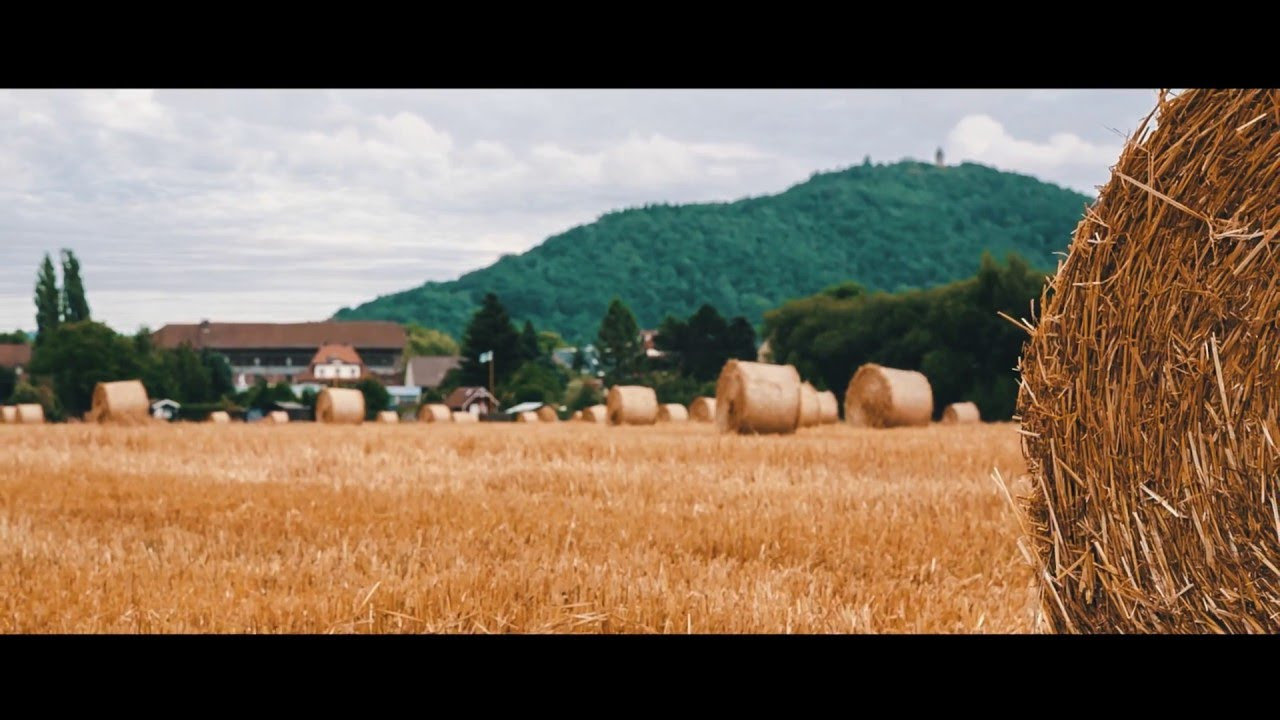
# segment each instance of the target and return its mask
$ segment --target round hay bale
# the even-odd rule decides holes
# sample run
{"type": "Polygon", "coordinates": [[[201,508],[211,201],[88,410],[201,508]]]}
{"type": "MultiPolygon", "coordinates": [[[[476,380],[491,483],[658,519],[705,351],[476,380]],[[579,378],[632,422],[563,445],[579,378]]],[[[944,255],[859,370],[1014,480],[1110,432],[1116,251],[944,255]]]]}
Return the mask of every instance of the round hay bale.
{"type": "Polygon", "coordinates": [[[537,412],[533,411],[525,411],[517,414],[515,421],[521,423],[535,423],[539,422],[539,417],[537,412]]]}
{"type": "Polygon", "coordinates": [[[479,422],[478,416],[466,411],[454,411],[452,414],[452,420],[456,423],[474,423],[479,422]]]}
{"type": "Polygon", "coordinates": [[[16,404],[15,421],[18,424],[43,424],[45,419],[43,408],[40,404],[16,404]]]}
{"type": "Polygon", "coordinates": [[[686,422],[689,418],[688,410],[684,406],[679,404],[670,403],[668,404],[663,404],[659,407],[657,419],[658,422],[686,422]]]}
{"type": "Polygon", "coordinates": [[[401,421],[398,413],[392,410],[384,410],[386,411],[381,411],[377,414],[376,421],[383,424],[397,424],[401,421]]]}
{"type": "Polygon", "coordinates": [[[5,406],[0,406],[0,424],[16,422],[16,414],[17,408],[13,405],[7,405],[5,406]]]}
{"type": "Polygon", "coordinates": [[[834,392],[830,391],[823,391],[818,394],[820,420],[820,424],[833,424],[839,422],[839,405],[838,400],[834,392]]]}
{"type": "Polygon", "coordinates": [[[616,385],[610,388],[607,398],[607,414],[609,425],[652,425],[658,420],[658,402],[653,388],[642,386],[624,386],[616,385]]]}
{"type": "Polygon", "coordinates": [[[929,425],[933,410],[932,390],[927,378],[919,372],[889,368],[868,362],[858,369],[848,385],[845,400],[845,420],[854,426],[880,428],[929,425]]]}
{"type": "Polygon", "coordinates": [[[957,424],[978,423],[981,421],[979,409],[976,404],[970,402],[950,403],[944,410],[942,417],[941,422],[945,424],[957,424]]]}
{"type": "Polygon", "coordinates": [[[724,366],[717,382],[715,407],[717,424],[721,432],[754,433],[791,433],[795,431],[800,417],[801,383],[797,370],[792,365],[774,365],[735,360],[729,360],[724,366]]]}
{"type": "Polygon", "coordinates": [[[1040,302],[1039,324],[1026,323],[1032,335],[1023,350],[1018,410],[1033,488],[1028,509],[1044,614],[1052,631],[1094,633],[1280,633],[1280,531],[1276,507],[1280,485],[1280,388],[1276,348],[1280,346],[1276,201],[1280,194],[1280,89],[1190,90],[1174,98],[1160,97],[1154,130],[1146,121],[1128,141],[1109,179],[1077,228],[1068,251],[1040,302]]]}
{"type": "Polygon", "coordinates": [[[607,422],[608,414],[607,406],[603,405],[595,405],[582,410],[582,419],[587,422],[599,423],[603,423],[607,422]]]}
{"type": "Polygon", "coordinates": [[[715,422],[716,418],[716,399],[707,397],[697,397],[691,404],[689,410],[691,419],[698,422],[715,422]]]}
{"type": "Polygon", "coordinates": [[[577,421],[581,420],[583,416],[583,411],[579,410],[573,413],[570,419],[573,421],[577,421]]]}
{"type": "Polygon", "coordinates": [[[821,406],[818,391],[807,381],[800,385],[800,398],[798,426],[802,428],[815,426],[821,424],[821,406]]]}
{"type": "Polygon", "coordinates": [[[287,411],[279,410],[269,412],[264,418],[264,421],[273,424],[284,424],[290,421],[287,411]]]}
{"type": "Polygon", "coordinates": [[[100,382],[95,387],[92,399],[92,407],[86,419],[102,423],[133,424],[142,424],[151,421],[150,404],[144,385],[136,379],[126,381],[100,382]]]}
{"type": "Polygon", "coordinates": [[[327,388],[322,389],[316,399],[315,416],[317,422],[334,423],[359,424],[363,422],[365,414],[365,403],[363,394],[359,390],[344,388],[327,388]]]}
{"type": "Polygon", "coordinates": [[[425,404],[420,407],[417,416],[419,422],[451,422],[454,418],[454,414],[446,405],[433,403],[434,404],[425,404]]]}
{"type": "Polygon", "coordinates": [[[540,422],[557,422],[559,418],[555,408],[549,405],[544,405],[535,412],[540,422]]]}
{"type": "Polygon", "coordinates": [[[208,417],[207,421],[211,423],[222,424],[230,422],[230,415],[225,411],[212,411],[208,417]]]}

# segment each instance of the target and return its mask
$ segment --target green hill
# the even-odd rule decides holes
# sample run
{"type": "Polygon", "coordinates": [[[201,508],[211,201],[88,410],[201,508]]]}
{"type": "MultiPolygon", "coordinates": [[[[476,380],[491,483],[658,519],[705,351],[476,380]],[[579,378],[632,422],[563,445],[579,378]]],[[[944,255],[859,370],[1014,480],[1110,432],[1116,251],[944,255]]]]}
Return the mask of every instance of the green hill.
{"type": "Polygon", "coordinates": [[[335,319],[381,319],[417,323],[446,330],[457,338],[485,292],[495,291],[517,321],[531,320],[540,329],[558,330],[570,341],[592,340],[611,297],[619,296],[631,307],[643,327],[656,327],[667,313],[684,317],[709,302],[727,317],[742,314],[758,325],[764,313],[789,299],[809,295],[841,281],[854,280],[874,291],[926,288],[972,276],[985,249],[1002,258],[1009,251],[1020,253],[1033,267],[1055,268],[1054,251],[1064,250],[1089,197],[1033,178],[970,163],[940,168],[925,163],[903,162],[889,165],[863,165],[815,176],[779,194],[723,203],[651,206],[614,212],[550,238],[538,246],[447,282],[432,282],[337,312],[335,319]]]}

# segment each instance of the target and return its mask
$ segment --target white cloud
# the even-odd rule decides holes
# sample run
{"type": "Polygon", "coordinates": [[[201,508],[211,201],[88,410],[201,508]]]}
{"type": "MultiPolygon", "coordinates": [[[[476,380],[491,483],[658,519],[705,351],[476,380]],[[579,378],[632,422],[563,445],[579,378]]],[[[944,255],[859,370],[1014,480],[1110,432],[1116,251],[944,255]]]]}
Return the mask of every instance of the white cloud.
{"type": "Polygon", "coordinates": [[[154,91],[148,90],[127,89],[123,90],[85,90],[81,97],[81,106],[86,117],[93,123],[107,129],[152,134],[170,134],[173,129],[173,120],[168,109],[156,101],[154,91]]]}
{"type": "Polygon", "coordinates": [[[1073,186],[1080,188],[1079,179],[1085,177],[1097,179],[1089,185],[1101,184],[1107,178],[1108,168],[1118,159],[1123,143],[1096,143],[1087,141],[1073,133],[1061,132],[1051,135],[1046,143],[1016,138],[1007,131],[1003,124],[986,114],[972,114],[961,119],[949,133],[946,148],[949,159],[972,161],[1043,177],[1056,175],[1068,179],[1073,186]]]}

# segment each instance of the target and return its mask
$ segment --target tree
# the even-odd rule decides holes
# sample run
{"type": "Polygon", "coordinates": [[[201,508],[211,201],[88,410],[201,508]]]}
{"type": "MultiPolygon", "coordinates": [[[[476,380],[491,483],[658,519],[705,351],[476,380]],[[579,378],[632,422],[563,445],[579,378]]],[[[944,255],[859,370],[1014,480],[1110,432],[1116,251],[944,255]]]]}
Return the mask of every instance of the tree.
{"type": "Polygon", "coordinates": [[[725,362],[731,358],[754,361],[756,355],[755,332],[744,316],[735,317],[732,322],[726,322],[717,310],[709,304],[704,304],[686,322],[668,316],[660,326],[656,342],[659,348],[674,356],[676,365],[682,374],[703,383],[717,378],[725,362]]]}
{"type": "Polygon", "coordinates": [[[519,365],[532,361],[538,358],[543,354],[539,344],[538,336],[531,322],[526,320],[520,335],[519,346],[520,358],[519,365]]]}
{"type": "Polygon", "coordinates": [[[581,372],[586,364],[586,360],[583,348],[579,347],[575,349],[572,359],[571,367],[576,372],[581,372]]]}
{"type": "Polygon", "coordinates": [[[232,395],[234,391],[233,371],[229,361],[226,357],[207,348],[202,348],[200,352],[200,361],[209,372],[210,382],[210,392],[213,398],[222,398],[232,395]]]}
{"type": "Polygon", "coordinates": [[[0,404],[7,404],[6,400],[12,394],[17,383],[17,375],[15,370],[7,367],[0,367],[0,404]]]}
{"type": "Polygon", "coordinates": [[[572,412],[603,403],[605,398],[595,382],[578,379],[570,383],[566,393],[568,409],[572,412]]]}
{"type": "Polygon", "coordinates": [[[495,294],[487,293],[463,335],[462,360],[458,380],[464,385],[489,386],[489,367],[479,362],[481,354],[492,351],[494,358],[494,377],[497,384],[501,385],[515,373],[520,364],[520,335],[514,327],[506,310],[495,294]]]}
{"type": "Polygon", "coordinates": [[[754,361],[757,354],[755,330],[746,318],[742,316],[737,316],[731,320],[726,331],[722,348],[727,359],[750,360],[754,361]]]}
{"type": "Polygon", "coordinates": [[[391,401],[391,395],[380,382],[372,378],[367,378],[357,383],[355,387],[363,394],[365,403],[365,420],[371,420],[376,419],[377,413],[390,407],[391,401]]]}
{"type": "Polygon", "coordinates": [[[63,317],[63,322],[75,322],[90,320],[90,313],[80,272],[80,265],[73,251],[63,248],[62,253],[63,283],[62,299],[63,317]]]}
{"type": "Polygon", "coordinates": [[[554,331],[547,330],[543,330],[536,333],[541,355],[550,355],[557,349],[568,347],[568,345],[563,339],[560,334],[554,331]]]}
{"type": "Polygon", "coordinates": [[[91,320],[60,325],[44,336],[44,340],[34,349],[31,367],[31,375],[48,377],[52,382],[53,391],[57,401],[65,412],[73,416],[80,416],[91,407],[93,391],[97,383],[138,378],[140,369],[138,355],[129,339],[118,335],[106,325],[91,320]]]}
{"type": "Polygon", "coordinates": [[[57,283],[57,279],[54,266],[47,252],[38,273],[35,294],[37,333],[36,344],[42,344],[45,338],[59,326],[62,318],[61,298],[57,283]]]}
{"type": "Polygon", "coordinates": [[[532,361],[524,363],[504,387],[501,400],[506,405],[535,401],[558,405],[566,388],[565,379],[553,368],[542,362],[532,361]]]}
{"type": "Polygon", "coordinates": [[[215,401],[218,396],[213,393],[211,372],[189,343],[184,342],[176,348],[160,352],[162,373],[173,389],[173,399],[183,404],[192,403],[203,403],[215,401]]]}
{"type": "Polygon", "coordinates": [[[619,298],[615,297],[611,302],[600,325],[597,343],[603,363],[614,373],[619,376],[625,376],[634,371],[637,361],[641,354],[640,333],[635,317],[630,310],[619,298]]]}
{"type": "Polygon", "coordinates": [[[26,333],[20,329],[8,333],[0,333],[0,344],[28,344],[30,341],[26,333]]]}
{"type": "Polygon", "coordinates": [[[445,332],[436,329],[424,327],[415,323],[408,323],[406,327],[407,340],[404,354],[406,358],[421,356],[455,356],[459,354],[460,349],[455,339],[445,332]]]}
{"type": "Polygon", "coordinates": [[[6,404],[37,404],[41,405],[46,419],[50,421],[60,421],[64,419],[63,411],[52,389],[46,385],[35,385],[25,381],[17,383],[12,392],[7,397],[6,404]]]}

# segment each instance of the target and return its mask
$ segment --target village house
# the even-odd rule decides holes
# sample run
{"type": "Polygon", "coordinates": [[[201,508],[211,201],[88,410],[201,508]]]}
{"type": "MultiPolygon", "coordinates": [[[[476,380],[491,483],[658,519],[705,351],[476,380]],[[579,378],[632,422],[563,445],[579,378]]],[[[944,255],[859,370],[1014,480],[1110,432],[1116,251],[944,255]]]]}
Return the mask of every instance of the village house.
{"type": "Polygon", "coordinates": [[[343,344],[326,344],[319,348],[304,371],[293,377],[292,382],[299,384],[306,383],[314,383],[322,385],[353,384],[368,376],[369,372],[359,353],[352,346],[343,344]]]}
{"type": "Polygon", "coordinates": [[[19,343],[0,343],[0,367],[14,370],[17,377],[21,379],[31,360],[32,349],[30,345],[19,343]]]}
{"type": "Polygon", "coordinates": [[[477,415],[482,415],[497,412],[499,405],[498,401],[486,388],[478,386],[456,388],[446,399],[444,404],[454,411],[468,412],[477,415]]]}
{"type": "Polygon", "coordinates": [[[344,345],[352,348],[363,365],[362,376],[373,376],[386,385],[399,385],[402,379],[401,357],[407,340],[403,327],[396,323],[376,321],[288,323],[219,323],[204,321],[197,324],[168,324],[153,333],[153,340],[158,347],[175,348],[186,341],[197,351],[206,348],[224,355],[230,363],[236,385],[241,388],[253,385],[260,377],[271,383],[284,382],[296,385],[298,376],[309,371],[319,348],[332,345],[344,345]]]}
{"type": "Polygon", "coordinates": [[[461,366],[461,358],[457,356],[419,356],[410,358],[406,364],[404,381],[404,385],[433,390],[440,386],[448,372],[461,366]]]}

